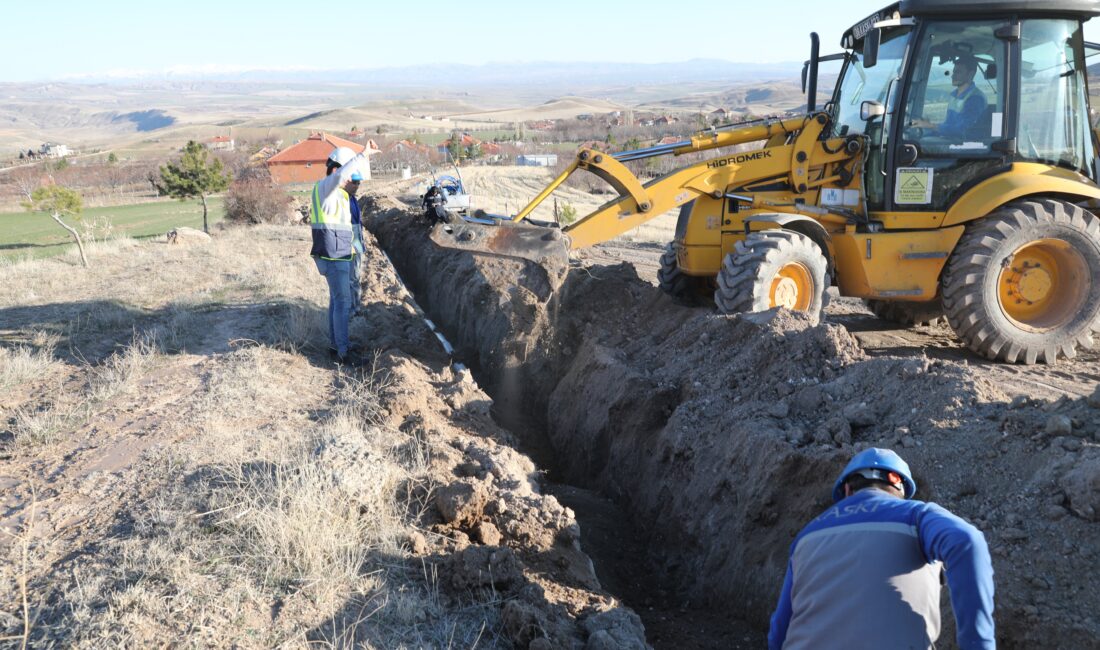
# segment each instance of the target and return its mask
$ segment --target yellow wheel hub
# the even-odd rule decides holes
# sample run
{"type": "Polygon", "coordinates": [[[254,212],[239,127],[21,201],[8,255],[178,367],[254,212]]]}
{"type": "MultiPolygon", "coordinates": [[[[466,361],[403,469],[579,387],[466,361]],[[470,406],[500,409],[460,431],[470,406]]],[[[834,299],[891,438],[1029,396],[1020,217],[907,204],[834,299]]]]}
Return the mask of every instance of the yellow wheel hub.
{"type": "Polygon", "coordinates": [[[1042,239],[1030,243],[1017,250],[1006,261],[999,278],[999,293],[1002,309],[1006,316],[1023,329],[1040,331],[1054,328],[1068,323],[1082,307],[1089,290],[1089,276],[1084,258],[1066,242],[1053,239],[1042,239]]]}
{"type": "Polygon", "coordinates": [[[772,280],[769,293],[770,307],[784,307],[788,309],[799,311],[808,311],[812,303],[814,287],[813,277],[809,269],[801,263],[793,262],[783,266],[772,280]]]}

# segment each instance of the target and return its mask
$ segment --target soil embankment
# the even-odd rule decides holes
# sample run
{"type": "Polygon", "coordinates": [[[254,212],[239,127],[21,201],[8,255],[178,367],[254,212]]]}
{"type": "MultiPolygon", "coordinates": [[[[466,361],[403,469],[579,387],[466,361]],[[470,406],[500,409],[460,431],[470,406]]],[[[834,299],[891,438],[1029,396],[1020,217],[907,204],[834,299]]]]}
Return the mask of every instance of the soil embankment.
{"type": "MultiPolygon", "coordinates": [[[[661,558],[660,579],[696,608],[744,619],[764,630],[785,569],[789,542],[805,522],[828,505],[833,480],[855,450],[869,446],[896,447],[915,470],[920,498],[941,503],[978,525],[990,541],[996,574],[998,635],[1003,647],[1093,647],[1100,636],[1100,598],[1088,587],[1100,579],[1100,402],[1095,398],[1063,398],[1052,402],[1011,395],[963,360],[932,360],[921,354],[868,356],[850,331],[832,322],[818,326],[787,312],[728,317],[675,305],[627,265],[572,267],[559,291],[550,291],[545,275],[528,263],[440,249],[429,243],[428,225],[393,201],[367,200],[370,225],[427,312],[447,333],[494,399],[499,421],[537,422],[553,448],[555,469],[564,480],[602,492],[624,507],[661,558]]],[[[947,598],[941,644],[954,646],[947,598]]]]}

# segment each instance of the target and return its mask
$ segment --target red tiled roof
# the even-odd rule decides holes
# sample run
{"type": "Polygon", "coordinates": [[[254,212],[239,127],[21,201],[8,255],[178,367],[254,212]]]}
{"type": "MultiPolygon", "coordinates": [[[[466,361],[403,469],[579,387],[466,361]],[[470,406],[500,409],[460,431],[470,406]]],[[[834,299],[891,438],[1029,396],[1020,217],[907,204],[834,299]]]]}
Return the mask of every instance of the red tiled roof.
{"type": "Polygon", "coordinates": [[[214,143],[225,142],[229,142],[233,139],[227,136],[215,136],[208,142],[214,143]]]}
{"type": "Polygon", "coordinates": [[[408,140],[401,140],[390,143],[386,147],[386,151],[392,151],[400,147],[409,150],[425,153],[430,152],[430,146],[420,143],[415,143],[408,140]]]}
{"type": "MultiPolygon", "coordinates": [[[[481,144],[481,141],[467,134],[462,134],[460,140],[461,146],[468,147],[481,144]]],[[[453,139],[449,138],[442,143],[442,147],[446,148],[450,146],[453,139]]]]}
{"type": "MultiPolygon", "coordinates": [[[[305,140],[290,146],[270,158],[267,163],[324,162],[335,148],[342,146],[350,149],[357,153],[363,152],[367,146],[357,143],[325,133],[316,133],[311,135],[305,140]]],[[[374,151],[378,150],[377,144],[372,140],[368,140],[367,144],[374,151]]]]}

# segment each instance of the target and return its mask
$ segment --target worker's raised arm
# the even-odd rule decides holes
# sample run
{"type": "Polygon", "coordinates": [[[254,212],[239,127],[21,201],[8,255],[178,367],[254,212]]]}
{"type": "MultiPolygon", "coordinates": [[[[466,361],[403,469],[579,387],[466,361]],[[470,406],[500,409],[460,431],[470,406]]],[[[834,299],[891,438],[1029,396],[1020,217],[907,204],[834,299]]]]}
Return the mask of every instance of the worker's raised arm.
{"type": "Polygon", "coordinates": [[[330,198],[335,191],[343,186],[351,177],[352,173],[359,172],[365,179],[368,162],[368,148],[355,156],[332,173],[319,181],[318,186],[319,199],[323,203],[330,198]]]}
{"type": "Polygon", "coordinates": [[[983,534],[972,525],[935,504],[928,503],[920,515],[918,521],[918,531],[923,552],[929,561],[943,561],[957,626],[957,642],[962,650],[995,650],[993,611],[994,605],[993,570],[987,544],[983,534]]]}

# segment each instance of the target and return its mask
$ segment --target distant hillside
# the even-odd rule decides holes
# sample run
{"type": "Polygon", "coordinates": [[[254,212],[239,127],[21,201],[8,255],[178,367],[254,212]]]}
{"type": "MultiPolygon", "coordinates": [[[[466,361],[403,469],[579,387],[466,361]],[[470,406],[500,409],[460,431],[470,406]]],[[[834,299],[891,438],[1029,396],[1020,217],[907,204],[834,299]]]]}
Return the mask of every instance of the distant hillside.
{"type": "Polygon", "coordinates": [[[555,119],[627,109],[693,111],[707,106],[767,113],[801,104],[797,83],[799,64],[755,64],[701,59],[683,62],[656,64],[612,63],[503,63],[475,66],[449,64],[372,70],[301,72],[254,71],[228,76],[209,75],[200,79],[161,78],[53,83],[0,83],[0,157],[53,140],[80,149],[127,150],[137,156],[140,150],[173,151],[181,138],[231,135],[241,138],[289,139],[303,137],[311,130],[346,131],[354,125],[367,130],[381,127],[390,132],[428,132],[531,119],[555,119]]]}
{"type": "Polygon", "coordinates": [[[221,74],[215,73],[192,73],[185,79],[166,75],[86,80],[109,83],[158,82],[182,83],[195,82],[325,84],[378,84],[394,88],[422,87],[447,88],[463,88],[498,85],[520,86],[557,85],[657,84],[702,81],[748,81],[796,76],[801,68],[801,63],[754,63],[709,59],[695,59],[682,62],[649,64],[614,62],[498,62],[481,65],[440,64],[356,70],[256,70],[221,74]]]}

